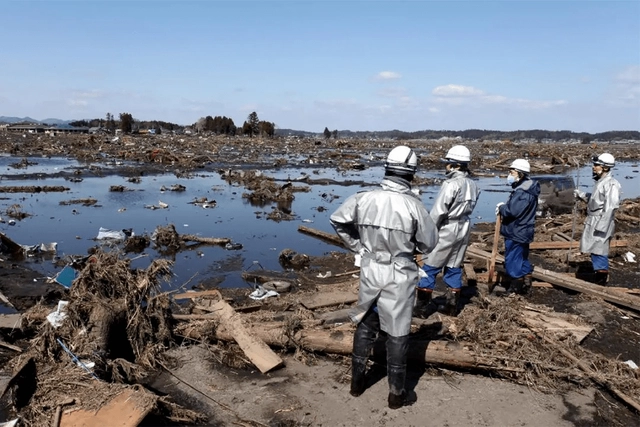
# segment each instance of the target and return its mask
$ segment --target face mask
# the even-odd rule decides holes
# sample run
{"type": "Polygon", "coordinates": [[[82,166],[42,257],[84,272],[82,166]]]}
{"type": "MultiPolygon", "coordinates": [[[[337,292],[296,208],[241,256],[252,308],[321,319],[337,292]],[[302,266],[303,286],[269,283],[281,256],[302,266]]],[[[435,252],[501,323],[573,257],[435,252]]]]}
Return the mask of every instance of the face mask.
{"type": "Polygon", "coordinates": [[[513,175],[509,174],[507,178],[507,181],[509,185],[513,185],[517,180],[513,175]]]}

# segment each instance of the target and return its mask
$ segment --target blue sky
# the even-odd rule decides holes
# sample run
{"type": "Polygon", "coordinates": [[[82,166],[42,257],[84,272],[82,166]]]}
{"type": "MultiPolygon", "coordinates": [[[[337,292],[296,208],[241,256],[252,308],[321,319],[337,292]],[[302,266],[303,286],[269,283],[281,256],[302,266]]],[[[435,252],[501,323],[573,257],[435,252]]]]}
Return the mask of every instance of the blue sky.
{"type": "Polygon", "coordinates": [[[239,126],[253,110],[279,127],[320,132],[325,128],[358,130],[489,129],[501,130],[540,129],[597,132],[612,130],[640,130],[640,1],[241,1],[48,1],[1,1],[0,50],[0,116],[71,119],[94,118],[126,112],[141,120],[160,120],[187,125],[206,115],[231,117],[239,126]]]}

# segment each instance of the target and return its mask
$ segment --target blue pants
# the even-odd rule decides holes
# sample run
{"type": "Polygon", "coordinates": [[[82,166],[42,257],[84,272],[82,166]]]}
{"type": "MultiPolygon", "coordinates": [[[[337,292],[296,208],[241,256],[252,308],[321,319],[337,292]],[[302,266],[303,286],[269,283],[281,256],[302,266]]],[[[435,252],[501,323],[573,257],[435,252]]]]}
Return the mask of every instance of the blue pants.
{"type": "Polygon", "coordinates": [[[529,253],[529,243],[519,243],[505,238],[505,268],[508,275],[513,279],[521,278],[533,271],[533,267],[528,259],[529,253]]]}
{"type": "Polygon", "coordinates": [[[608,257],[607,255],[603,255],[591,254],[591,259],[594,271],[600,270],[604,270],[608,271],[609,269],[609,264],[608,257]]]}
{"type": "MultiPolygon", "coordinates": [[[[442,271],[443,267],[435,267],[424,264],[422,267],[423,270],[428,276],[421,278],[418,284],[419,289],[420,288],[435,290],[436,280],[436,276],[442,271]]],[[[443,280],[448,287],[455,289],[460,289],[462,286],[462,268],[453,268],[444,266],[444,271],[443,280]]]]}

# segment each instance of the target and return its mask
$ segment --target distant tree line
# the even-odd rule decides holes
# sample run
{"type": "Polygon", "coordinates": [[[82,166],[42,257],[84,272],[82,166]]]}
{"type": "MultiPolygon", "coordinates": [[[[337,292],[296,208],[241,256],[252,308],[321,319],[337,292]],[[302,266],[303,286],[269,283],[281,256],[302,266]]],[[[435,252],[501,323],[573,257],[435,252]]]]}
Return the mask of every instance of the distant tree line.
{"type": "MultiPolygon", "coordinates": [[[[404,140],[415,139],[438,139],[444,137],[454,138],[459,137],[466,139],[487,140],[514,140],[529,139],[539,141],[549,140],[554,141],[573,139],[579,140],[586,143],[595,140],[623,140],[627,139],[640,140],[640,131],[610,131],[598,133],[574,132],[566,130],[557,131],[537,130],[502,131],[490,130],[470,129],[461,131],[439,130],[427,130],[408,132],[398,130],[384,131],[359,131],[341,130],[339,133],[341,138],[368,139],[372,138],[404,140]]],[[[291,135],[305,137],[315,137],[319,135],[315,132],[301,131],[289,129],[277,129],[277,135],[291,135]]],[[[325,128],[323,136],[328,139],[329,129],[325,128]]],[[[337,137],[338,131],[334,130],[332,136],[337,137]]]]}

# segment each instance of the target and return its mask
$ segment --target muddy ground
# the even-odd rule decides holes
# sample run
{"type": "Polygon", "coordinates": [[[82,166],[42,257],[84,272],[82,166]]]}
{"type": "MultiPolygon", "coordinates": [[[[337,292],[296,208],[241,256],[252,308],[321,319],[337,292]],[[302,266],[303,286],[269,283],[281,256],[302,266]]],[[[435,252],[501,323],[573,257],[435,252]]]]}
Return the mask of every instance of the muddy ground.
{"type": "MultiPolygon", "coordinates": [[[[452,342],[474,342],[477,354],[491,347],[505,347],[496,368],[455,368],[446,364],[412,362],[408,385],[418,395],[416,404],[395,411],[387,410],[383,358],[375,358],[367,392],[357,399],[348,394],[350,367],[349,356],[319,349],[312,351],[293,333],[316,327],[335,336],[351,333],[354,327],[346,323],[323,327],[317,320],[325,313],[348,307],[348,303],[311,311],[300,304],[306,297],[326,292],[357,292],[352,256],[337,249],[321,258],[298,256],[299,264],[285,273],[275,271],[272,278],[296,284],[291,292],[257,303],[247,298],[246,291],[222,290],[224,298],[257,330],[262,325],[276,329],[275,322],[286,323],[287,346],[272,346],[284,360],[285,366],[262,375],[235,344],[217,338],[208,328],[209,320],[167,322],[173,336],[165,337],[162,322],[147,324],[130,313],[129,322],[138,325],[136,339],[126,330],[127,340],[114,341],[116,346],[127,345],[135,348],[107,357],[101,383],[126,387],[136,383],[162,399],[140,425],[271,425],[275,426],[398,425],[448,425],[489,426],[498,425],[541,426],[639,426],[640,414],[624,403],[605,386],[576,372],[576,365],[555,355],[547,361],[542,353],[554,353],[529,332],[523,342],[508,335],[495,340],[495,332],[510,325],[482,323],[483,315],[492,310],[499,315],[529,306],[575,315],[594,330],[577,346],[569,347],[587,359],[606,377],[605,361],[640,361],[640,313],[579,293],[538,283],[531,294],[506,305],[504,296],[488,295],[481,281],[470,281],[465,288],[464,307],[458,320],[444,317],[440,323],[415,328],[415,337],[452,342]],[[540,355],[520,353],[535,344],[540,355]],[[112,362],[123,358],[130,363],[121,362],[118,376],[112,362]],[[472,332],[468,322],[486,330],[472,332]],[[454,321],[454,327],[441,327],[454,321]],[[139,367],[142,375],[133,375],[139,367]]],[[[113,173],[132,177],[163,170],[185,175],[203,169],[257,168],[300,164],[343,169],[360,169],[383,161],[382,153],[398,143],[391,141],[250,140],[207,137],[122,137],[116,142],[104,137],[0,134],[0,151],[15,155],[17,166],[26,155],[63,156],[101,162],[133,161],[137,164],[120,168],[77,170],[76,175],[113,173]]],[[[29,321],[22,331],[2,329],[2,341],[22,348],[22,353],[0,346],[0,359],[9,373],[29,356],[36,360],[40,389],[25,403],[3,400],[6,416],[20,416],[26,425],[40,425],[54,415],[56,405],[69,395],[89,407],[99,407],[114,391],[95,392],[95,397],[87,397],[87,384],[95,384],[47,341],[53,332],[42,318],[62,298],[72,301],[77,322],[88,313],[86,295],[73,295],[59,285],[38,283],[43,278],[9,256],[0,261],[0,290],[19,312],[29,313],[29,321]],[[57,389],[50,385],[58,381],[65,384],[57,389]]],[[[510,142],[468,142],[474,157],[473,168],[480,173],[504,173],[510,159],[527,155],[538,172],[559,173],[576,163],[586,164],[592,154],[607,150],[620,159],[638,159],[638,145],[522,145],[510,142]]],[[[622,257],[628,251],[640,255],[640,202],[626,200],[618,214],[616,239],[627,240],[628,246],[612,249],[610,287],[640,289],[638,263],[629,263],[622,257]]],[[[566,250],[531,251],[535,266],[589,277],[589,257],[571,250],[569,263],[566,250]]],[[[571,231],[571,214],[537,219],[536,240],[551,241],[571,231]]],[[[155,320],[176,314],[206,314],[202,301],[175,302],[166,294],[166,305],[153,306],[155,320]]],[[[409,141],[421,151],[421,167],[441,167],[436,162],[454,142],[432,141],[409,141]]],[[[493,223],[475,226],[472,236],[473,244],[490,251],[493,237],[493,223]]],[[[86,286],[107,276],[104,271],[90,265],[83,270],[86,286]]],[[[80,325],[58,333],[74,343],[79,353],[87,343],[74,340],[80,325]]],[[[130,291],[148,303],[158,301],[136,288],[130,291]]],[[[471,260],[478,275],[486,272],[486,262],[471,260]]],[[[640,402],[636,387],[622,388],[640,402]]],[[[575,235],[579,236],[584,217],[580,215],[575,235]]],[[[139,278],[126,273],[111,280],[139,278]]],[[[141,283],[153,282],[154,270],[141,283]]],[[[638,383],[638,373],[624,373],[638,383]]]]}

